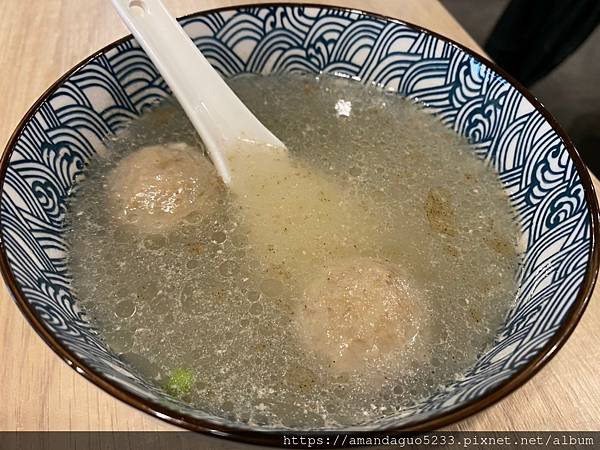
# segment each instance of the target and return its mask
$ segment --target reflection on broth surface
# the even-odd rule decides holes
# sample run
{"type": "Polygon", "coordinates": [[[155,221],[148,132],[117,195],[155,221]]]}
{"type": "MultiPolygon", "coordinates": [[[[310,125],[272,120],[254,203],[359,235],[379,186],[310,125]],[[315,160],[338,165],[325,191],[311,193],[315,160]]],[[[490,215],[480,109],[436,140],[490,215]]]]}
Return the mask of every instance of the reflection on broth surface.
{"type": "Polygon", "coordinates": [[[178,191],[179,198],[196,200],[192,207],[163,221],[152,215],[150,226],[123,214],[123,203],[114,202],[115,190],[132,196],[161,171],[145,168],[125,177],[124,165],[149,146],[163,146],[163,158],[176,148],[199,152],[179,157],[193,161],[204,157],[195,132],[178,106],[170,100],[150,112],[109,143],[108,157],[94,159],[70,206],[68,230],[73,287],[83,308],[111,348],[143,375],[177,397],[215,415],[262,425],[301,428],[348,426],[391,415],[448,384],[472,365],[493,339],[514,299],[519,261],[515,215],[495,173],[473,155],[466,141],[406,100],[347,80],[296,75],[247,76],[230,80],[230,85],[267,127],[289,146],[288,160],[266,160],[241,154],[232,162],[235,190],[212,186],[189,174],[190,163],[181,172],[191,183],[160,184],[162,199],[178,191]]]}

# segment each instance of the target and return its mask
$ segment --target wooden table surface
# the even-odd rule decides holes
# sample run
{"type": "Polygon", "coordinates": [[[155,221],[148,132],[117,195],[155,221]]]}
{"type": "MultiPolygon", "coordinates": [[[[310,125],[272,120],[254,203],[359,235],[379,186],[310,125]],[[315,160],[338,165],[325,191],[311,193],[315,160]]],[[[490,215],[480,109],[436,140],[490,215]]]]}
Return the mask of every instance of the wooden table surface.
{"type": "MultiPolygon", "coordinates": [[[[132,408],[108,395],[72,370],[47,347],[26,322],[2,285],[0,291],[0,430],[176,430],[172,426],[132,408]]],[[[64,72],[91,53],[127,33],[107,0],[3,0],[0,21],[0,143],[3,147],[22,116],[41,93],[64,72]]],[[[590,305],[575,332],[560,353],[532,380],[512,395],[481,413],[448,428],[454,430],[600,430],[600,293],[597,288],[590,305]]],[[[321,2],[369,10],[404,19],[437,31],[477,50],[477,45],[436,0],[320,0],[321,2]]],[[[198,10],[251,1],[203,0],[164,0],[171,11],[178,16],[198,10]]],[[[238,448],[238,444],[226,444],[231,448],[238,448]]]]}

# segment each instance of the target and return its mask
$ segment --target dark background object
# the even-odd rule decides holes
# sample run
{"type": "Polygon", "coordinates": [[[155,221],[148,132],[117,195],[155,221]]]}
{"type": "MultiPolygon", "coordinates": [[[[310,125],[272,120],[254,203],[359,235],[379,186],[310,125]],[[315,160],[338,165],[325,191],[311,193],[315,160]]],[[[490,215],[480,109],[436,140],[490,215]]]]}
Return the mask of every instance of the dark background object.
{"type": "Polygon", "coordinates": [[[594,30],[600,20],[600,2],[596,0],[511,0],[496,24],[485,45],[485,50],[495,62],[510,73],[524,85],[528,87],[548,74],[578,48],[594,30]]]}
{"type": "Polygon", "coordinates": [[[600,0],[441,0],[446,7],[483,48],[487,41],[486,50],[492,59],[527,86],[544,104],[571,136],[587,165],[596,175],[600,177],[600,25],[600,0]]]}

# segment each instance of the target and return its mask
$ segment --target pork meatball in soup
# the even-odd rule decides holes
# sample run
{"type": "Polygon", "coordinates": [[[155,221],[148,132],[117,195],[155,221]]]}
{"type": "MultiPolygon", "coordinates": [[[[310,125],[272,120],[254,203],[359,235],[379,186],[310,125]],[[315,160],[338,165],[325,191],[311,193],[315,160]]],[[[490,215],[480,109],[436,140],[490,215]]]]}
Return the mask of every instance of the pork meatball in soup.
{"type": "Polygon", "coordinates": [[[384,263],[367,258],[358,258],[336,263],[323,269],[308,286],[304,292],[295,314],[296,328],[303,345],[321,357],[329,370],[336,374],[351,372],[369,373],[380,367],[390,367],[390,361],[402,362],[403,367],[414,366],[425,356],[419,352],[430,336],[428,330],[430,323],[425,303],[426,299],[416,282],[398,265],[384,263]]]}
{"type": "Polygon", "coordinates": [[[169,144],[144,147],[123,158],[107,177],[109,203],[115,217],[124,224],[133,227],[141,233],[156,233],[175,227],[183,219],[195,211],[201,211],[207,214],[214,208],[220,183],[215,170],[210,161],[201,153],[201,149],[193,147],[185,143],[173,143],[169,144]]]}

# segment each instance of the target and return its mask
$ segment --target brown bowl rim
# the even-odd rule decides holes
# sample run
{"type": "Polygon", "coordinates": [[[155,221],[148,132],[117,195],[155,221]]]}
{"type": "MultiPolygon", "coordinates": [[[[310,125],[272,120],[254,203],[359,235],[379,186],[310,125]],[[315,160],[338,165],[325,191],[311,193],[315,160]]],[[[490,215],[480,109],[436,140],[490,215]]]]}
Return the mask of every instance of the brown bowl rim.
{"type": "MultiPolygon", "coordinates": [[[[590,221],[591,227],[590,242],[591,252],[584,279],[575,301],[563,323],[551,339],[530,362],[508,379],[495,386],[491,391],[441,414],[411,424],[387,427],[376,430],[350,432],[365,437],[371,437],[384,435],[395,436],[403,433],[428,431],[447,426],[479,412],[502,399],[524,384],[555,356],[574,330],[590,300],[598,273],[600,255],[598,250],[599,226],[599,207],[592,180],[573,143],[554,118],[535,97],[511,76],[489,59],[453,40],[419,25],[380,14],[354,8],[310,3],[278,2],[265,2],[243,5],[233,5],[191,13],[180,18],[185,19],[205,14],[248,7],[290,6],[324,8],[363,13],[370,16],[406,26],[448,42],[492,69],[520,92],[542,115],[561,139],[575,165],[585,191],[585,198],[590,210],[590,221]]],[[[225,425],[191,417],[145,399],[116,385],[105,376],[85,364],[70,350],[61,344],[39,318],[21,290],[10,268],[3,240],[0,239],[0,271],[15,302],[29,323],[49,347],[62,359],[86,379],[121,401],[152,416],[176,426],[217,437],[254,444],[273,446],[281,446],[283,431],[266,431],[250,430],[230,425],[225,425]]],[[[109,44],[82,60],[59,78],[36,100],[19,123],[9,140],[0,161],[0,189],[3,193],[6,173],[14,148],[24,129],[43,103],[68,77],[95,58],[131,39],[133,35],[128,35],[109,44]]],[[[291,430],[286,434],[323,435],[319,432],[305,432],[291,430]]]]}

